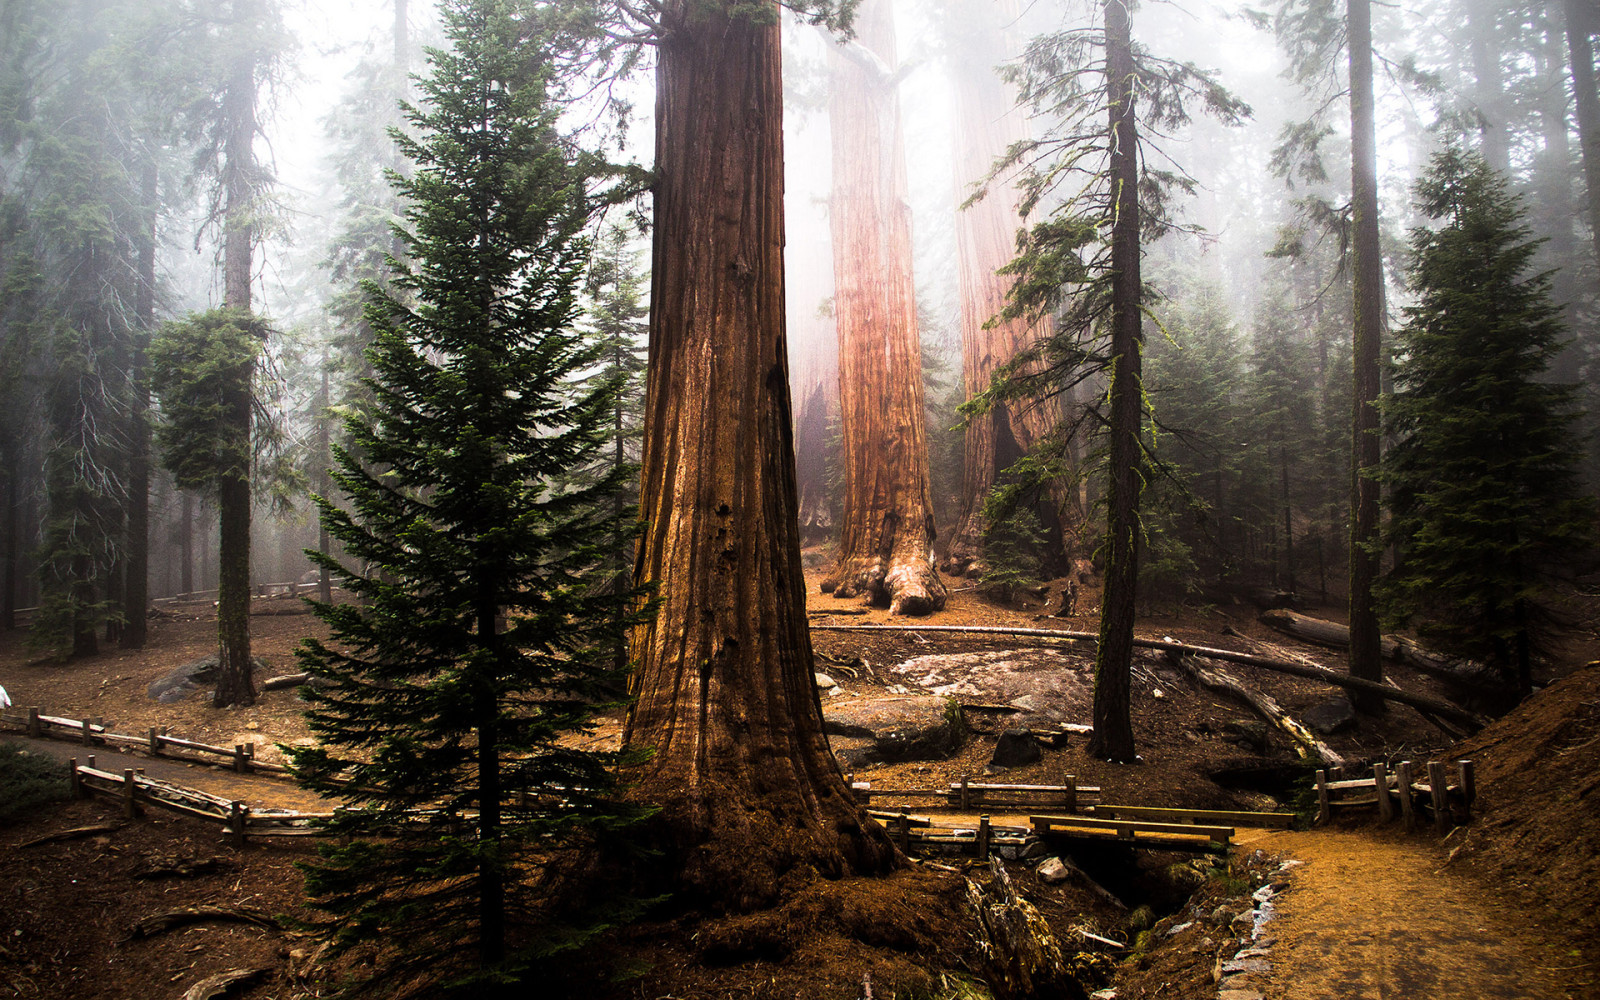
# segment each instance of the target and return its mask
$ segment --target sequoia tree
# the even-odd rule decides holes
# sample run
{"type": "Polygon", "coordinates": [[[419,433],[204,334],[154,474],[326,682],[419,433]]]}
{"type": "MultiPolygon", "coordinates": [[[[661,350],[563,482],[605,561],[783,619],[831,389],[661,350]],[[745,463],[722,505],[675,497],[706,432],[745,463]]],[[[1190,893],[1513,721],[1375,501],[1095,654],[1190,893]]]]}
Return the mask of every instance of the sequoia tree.
{"type": "Polygon", "coordinates": [[[933,564],[932,545],[936,534],[929,489],[919,330],[913,278],[910,218],[898,110],[895,33],[889,0],[869,0],[856,12],[856,39],[831,46],[832,226],[842,439],[843,493],[838,539],[838,563],[821,588],[837,597],[863,596],[897,614],[921,615],[943,608],[947,592],[933,564]]]}
{"type": "Polygon", "coordinates": [[[786,871],[809,868],[828,876],[887,870],[894,848],[855,803],[823,735],[801,568],[784,318],[781,77],[777,4],[711,0],[665,0],[650,31],[657,46],[655,215],[648,375],[640,509],[645,525],[635,569],[637,583],[654,588],[658,613],[632,635],[635,702],[627,726],[627,743],[654,751],[637,776],[637,797],[661,806],[659,846],[667,852],[680,892],[742,910],[772,900],[786,871]]]}

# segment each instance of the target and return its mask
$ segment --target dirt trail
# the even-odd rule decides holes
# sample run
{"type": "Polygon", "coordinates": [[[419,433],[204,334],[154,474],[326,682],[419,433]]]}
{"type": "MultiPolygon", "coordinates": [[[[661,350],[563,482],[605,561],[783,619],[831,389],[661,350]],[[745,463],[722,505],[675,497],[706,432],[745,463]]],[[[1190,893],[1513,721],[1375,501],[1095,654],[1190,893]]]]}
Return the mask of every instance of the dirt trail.
{"type": "Polygon", "coordinates": [[[1369,830],[1269,831],[1241,831],[1240,846],[1304,862],[1290,875],[1290,888],[1276,899],[1277,918],[1263,929],[1263,937],[1277,939],[1270,949],[1271,973],[1250,985],[1271,1000],[1549,1000],[1595,996],[1592,969],[1542,936],[1535,917],[1508,905],[1482,883],[1443,867],[1447,855],[1432,842],[1369,830]]]}

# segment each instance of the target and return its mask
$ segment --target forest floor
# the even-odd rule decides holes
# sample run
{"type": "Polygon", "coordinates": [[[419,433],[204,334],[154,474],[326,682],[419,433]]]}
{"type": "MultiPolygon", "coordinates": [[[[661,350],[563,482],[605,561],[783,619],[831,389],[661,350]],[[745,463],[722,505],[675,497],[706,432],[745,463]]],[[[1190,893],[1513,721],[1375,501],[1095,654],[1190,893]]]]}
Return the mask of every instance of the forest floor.
{"type": "MultiPolygon", "coordinates": [[[[1270,971],[1243,984],[1265,997],[1600,997],[1600,881],[1591,860],[1600,849],[1600,669],[1581,669],[1600,654],[1591,608],[1538,681],[1564,679],[1459,747],[1412,710],[1398,705],[1326,740],[1350,760],[1477,758],[1481,799],[1474,822],[1439,845],[1434,834],[1358,828],[1304,833],[1242,831],[1231,869],[1191,865],[1205,877],[1192,899],[1167,876],[1190,857],[1156,851],[1086,852],[1074,860],[1134,906],[1115,908],[1080,883],[1044,885],[1025,862],[1012,865],[1018,884],[1067,942],[1075,925],[1133,944],[1108,983],[1120,997],[1215,998],[1224,950],[1240,946],[1205,916],[1256,886],[1262,857],[1305,862],[1285,871],[1270,971]],[[1155,931],[1139,937],[1139,902],[1154,907],[1155,931]]],[[[1092,647],[918,631],[917,625],[978,625],[1094,631],[1094,593],[1085,593],[1073,618],[1050,617],[1062,581],[1025,607],[996,605],[958,581],[945,612],[916,622],[817,593],[808,596],[812,625],[908,625],[895,633],[813,632],[819,668],[840,682],[824,694],[825,712],[933,692],[972,705],[971,729],[958,749],[924,759],[845,765],[877,788],[937,787],[964,777],[1011,783],[1100,785],[1104,801],[1198,808],[1292,809],[1305,804],[1305,768],[1282,733],[1246,748],[1228,724],[1252,719],[1248,709],[1198,688],[1155,653],[1141,653],[1135,668],[1133,722],[1142,761],[1118,766],[1091,758],[1077,735],[1022,768],[991,768],[997,730],[1013,723],[1090,722],[1092,647]]],[[[295,864],[313,856],[305,845],[226,848],[216,825],[157,814],[96,836],[16,849],[28,840],[118,815],[113,804],[77,801],[38,811],[0,835],[0,996],[177,997],[207,976],[239,967],[265,969],[259,982],[228,994],[255,1000],[316,995],[302,978],[312,945],[292,932],[244,924],[199,924],[146,939],[129,937],[134,921],[177,906],[220,905],[291,915],[303,906],[295,864]]],[[[902,981],[935,940],[946,971],[962,963],[951,869],[967,868],[958,858],[914,866],[887,891],[843,884],[805,904],[813,909],[847,909],[875,896],[872,919],[916,923],[914,932],[816,934],[782,956],[707,957],[706,929],[667,920],[623,933],[621,947],[651,971],[616,995],[887,997],[871,983],[902,981]],[[949,913],[910,914],[894,909],[902,889],[906,898],[948,897],[949,913]]],[[[150,621],[149,644],[136,654],[114,649],[66,665],[34,661],[20,633],[0,634],[0,681],[16,704],[67,717],[99,716],[112,731],[139,734],[152,725],[212,745],[255,743],[260,760],[280,760],[276,746],[309,740],[294,690],[266,692],[252,709],[215,710],[203,690],[170,705],[149,698],[148,685],[214,649],[215,621],[210,604],[170,605],[150,621]]],[[[1239,634],[1286,646],[1335,668],[1340,654],[1295,643],[1257,623],[1255,608],[1231,603],[1141,617],[1138,635],[1239,649],[1239,634]]],[[[101,768],[144,767],[151,774],[265,807],[310,808],[317,803],[288,782],[142,758],[114,765],[101,747],[101,768]]],[[[295,672],[294,647],[322,627],[292,599],[257,600],[251,633],[266,676],[295,672]]],[[[1297,715],[1335,693],[1320,683],[1239,666],[1231,670],[1297,715]]],[[[1393,664],[1389,674],[1402,688],[1441,695],[1436,682],[1393,664]]],[[[609,720],[594,739],[609,744],[620,737],[620,720],[609,720]]],[[[84,748],[59,743],[31,751],[82,757],[84,748]]],[[[957,980],[933,975],[923,988],[948,994],[957,980]]]]}

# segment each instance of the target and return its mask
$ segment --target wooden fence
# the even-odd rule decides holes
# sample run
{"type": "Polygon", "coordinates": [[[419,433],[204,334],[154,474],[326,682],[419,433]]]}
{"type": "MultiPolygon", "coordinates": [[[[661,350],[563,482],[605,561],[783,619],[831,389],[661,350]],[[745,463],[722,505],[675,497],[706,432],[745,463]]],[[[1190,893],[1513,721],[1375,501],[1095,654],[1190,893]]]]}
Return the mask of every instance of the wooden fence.
{"type": "Polygon", "coordinates": [[[150,727],[145,735],[139,736],[109,732],[99,719],[73,719],[44,715],[36,708],[29,708],[23,713],[0,713],[0,722],[22,729],[30,738],[48,738],[79,742],[86,746],[126,747],[140,750],[152,756],[210,765],[226,764],[239,773],[258,773],[271,776],[289,776],[292,770],[284,765],[255,760],[255,743],[238,744],[229,749],[167,735],[164,728],[150,727]]]}
{"type": "Polygon", "coordinates": [[[1064,785],[993,784],[973,782],[966,776],[941,788],[876,788],[869,782],[858,782],[849,774],[848,780],[858,802],[869,807],[877,800],[930,800],[929,808],[951,809],[965,812],[980,809],[1027,811],[1031,809],[1055,809],[1072,812],[1099,802],[1101,790],[1098,786],[1078,785],[1075,775],[1068,775],[1064,785]]]}
{"type": "Polygon", "coordinates": [[[1317,825],[1329,824],[1336,813],[1357,809],[1375,808],[1380,822],[1392,822],[1398,815],[1406,830],[1416,829],[1418,812],[1427,808],[1439,833],[1448,833],[1453,822],[1468,823],[1476,796],[1475,770],[1472,760],[1460,760],[1456,762],[1457,780],[1455,784],[1448,783],[1446,762],[1432,761],[1425,764],[1426,780],[1417,780],[1411,760],[1398,762],[1392,775],[1385,763],[1374,764],[1371,777],[1345,779],[1341,769],[1315,772],[1318,803],[1317,825]]]}

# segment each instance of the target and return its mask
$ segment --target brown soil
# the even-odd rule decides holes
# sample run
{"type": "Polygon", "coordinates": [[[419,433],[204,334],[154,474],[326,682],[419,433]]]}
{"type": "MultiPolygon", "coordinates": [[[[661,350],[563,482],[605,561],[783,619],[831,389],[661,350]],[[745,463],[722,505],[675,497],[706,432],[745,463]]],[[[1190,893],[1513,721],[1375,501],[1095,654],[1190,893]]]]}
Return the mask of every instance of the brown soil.
{"type": "MultiPolygon", "coordinates": [[[[177,995],[208,973],[258,963],[273,969],[267,982],[229,994],[253,999],[307,995],[291,980],[289,953],[305,944],[279,932],[211,924],[123,945],[129,923],[166,907],[212,903],[290,912],[301,903],[293,860],[309,856],[303,848],[254,847],[239,855],[224,847],[215,824],[156,816],[100,838],[0,852],[0,884],[27,895],[0,908],[0,986],[24,997],[177,995]],[[223,858],[224,869],[190,878],[153,881],[136,877],[153,857],[223,858]]],[[[839,997],[948,988],[965,967],[958,860],[916,865],[890,881],[812,883],[771,913],[720,921],[683,913],[621,932],[612,952],[646,974],[616,988],[616,995],[839,997]]],[[[1600,810],[1594,809],[1595,714],[1580,714],[1597,699],[1591,670],[1519,711],[1470,746],[1480,763],[1481,818],[1471,830],[1465,876],[1511,884],[1516,899],[1560,898],[1573,931],[1593,937],[1600,890],[1581,862],[1600,844],[1600,810]]],[[[1144,655],[1135,673],[1133,712],[1142,763],[1121,767],[1087,757],[1081,738],[993,781],[1054,784],[1068,775],[1103,787],[1106,800],[1216,808],[1281,808],[1292,803],[1280,779],[1297,761],[1286,738],[1275,734],[1265,755],[1235,747],[1222,732],[1227,720],[1252,718],[1247,709],[1195,688],[1154,655],[1144,655]],[[1211,778],[1229,766],[1244,778],[1224,785],[1211,778]]],[[[149,645],[137,654],[114,650],[71,664],[31,662],[18,633],[0,635],[0,680],[16,704],[66,716],[101,716],[112,730],[134,733],[166,725],[177,735],[222,745],[254,741],[261,759],[276,759],[272,745],[307,739],[294,691],[266,692],[255,708],[217,711],[199,694],[176,705],[159,705],[145,695],[148,684],[214,648],[215,623],[209,605],[194,605],[152,621],[149,645]]],[[[921,656],[1019,649],[1022,643],[911,631],[892,635],[815,632],[819,669],[833,674],[851,698],[887,695],[917,685],[916,673],[892,669],[921,656]]],[[[1186,938],[1143,953],[1119,973],[1119,996],[1215,997],[1211,953],[1200,954],[1186,938]]],[[[1447,751],[1446,739],[1409,708],[1397,707],[1328,742],[1354,760],[1397,753],[1421,760],[1447,751]]],[[[1094,595],[1082,594],[1075,619],[1043,618],[1059,587],[1032,608],[999,607],[953,581],[948,609],[927,623],[1095,629],[1094,595]]],[[[1017,866],[1017,882],[1066,938],[1075,923],[1119,939],[1132,938],[1127,917],[1081,886],[1048,887],[1017,866]]],[[[879,787],[925,787],[985,774],[995,737],[979,731],[952,758],[858,768],[855,777],[879,787]]],[[[1238,648],[1224,626],[1280,644],[1295,645],[1257,624],[1249,608],[1143,618],[1139,634],[1238,648]]],[[[267,675],[294,672],[293,647],[322,626],[296,609],[289,601],[258,601],[252,623],[255,653],[268,661],[267,675]]],[[[182,772],[171,779],[267,805],[307,807],[294,787],[205,767],[166,765],[182,772]]],[[[1320,683],[1240,667],[1235,672],[1296,714],[1332,693],[1320,683]]],[[[75,802],[0,833],[6,846],[115,813],[111,806],[75,802]]],[[[1064,690],[1088,677],[1088,647],[1067,646],[1033,659],[1031,682],[1064,690]]],[[[917,624],[861,605],[819,594],[811,587],[812,624],[917,624]]],[[[1440,695],[1432,681],[1398,667],[1390,672],[1402,687],[1440,695]]],[[[1406,866],[1424,878],[1438,866],[1423,851],[1406,866]]],[[[1294,646],[1329,666],[1340,665],[1337,652],[1294,646]]],[[[1545,935],[1542,915],[1527,916],[1532,936],[1545,935]]],[[[621,727],[615,719],[598,738],[614,742],[621,727]]],[[[1145,857],[1146,870],[1183,859],[1145,857]]],[[[1594,655],[1591,636],[1576,655],[1594,655]]],[[[1200,895],[1222,892],[1214,878],[1200,895]]]]}

